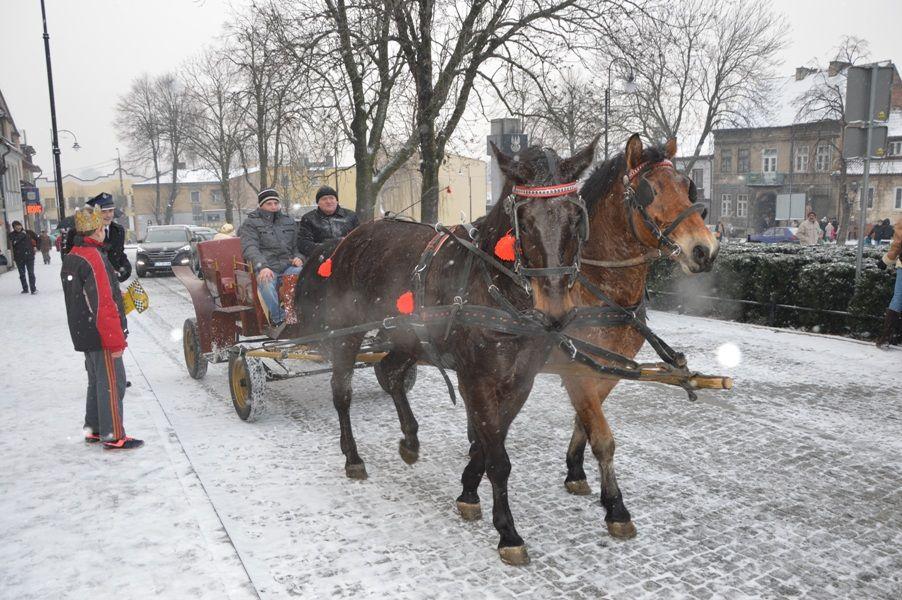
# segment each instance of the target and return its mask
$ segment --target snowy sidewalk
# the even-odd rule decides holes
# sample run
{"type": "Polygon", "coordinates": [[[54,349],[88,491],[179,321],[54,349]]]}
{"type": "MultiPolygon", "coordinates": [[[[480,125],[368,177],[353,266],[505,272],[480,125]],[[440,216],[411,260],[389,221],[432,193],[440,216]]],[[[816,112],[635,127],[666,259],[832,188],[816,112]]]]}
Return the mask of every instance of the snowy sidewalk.
{"type": "Polygon", "coordinates": [[[4,425],[0,443],[0,590],[0,597],[26,599],[106,597],[135,598],[253,598],[257,597],[231,543],[171,427],[129,352],[125,355],[127,375],[133,384],[123,399],[126,431],[146,441],[146,446],[133,452],[113,453],[81,441],[86,380],[82,356],[71,349],[59,275],[59,255],[54,253],[51,265],[36,264],[38,295],[22,295],[15,271],[0,276],[0,308],[5,319],[0,359],[5,375],[0,394],[4,425]]]}
{"type": "Polygon", "coordinates": [[[38,265],[38,297],[20,296],[15,272],[0,276],[0,308],[8,318],[0,360],[6,368],[0,399],[5,418],[0,448],[0,598],[80,598],[102,594],[139,598],[480,598],[805,598],[902,598],[902,418],[899,411],[902,350],[882,352],[863,342],[652,312],[651,326],[670,344],[686,352],[693,370],[734,376],[737,387],[731,392],[704,392],[691,404],[679,388],[623,382],[604,406],[618,443],[615,461],[619,483],[640,534],[625,543],[608,537],[598,499],[597,467],[586,460],[593,497],[572,497],[563,490],[564,455],[574,415],[556,377],[541,376],[509,436],[511,506],[533,561],[526,568],[506,568],[496,556],[489,483],[481,485],[484,520],[464,524],[453,509],[467,448],[463,406],[452,406],[435,369],[422,368],[410,401],[420,424],[421,454],[418,464],[406,466],[396,453],[400,432],[394,407],[368,370],[355,373],[352,414],[358,446],[371,478],[363,482],[346,480],[327,376],[271,384],[267,411],[256,424],[241,423],[231,407],[225,365],[211,365],[205,380],[193,381],[185,372],[180,337],[183,320],[194,313],[184,288],[172,277],[144,279],[152,309],[131,319],[126,368],[133,385],[125,399],[126,429],[148,444],[131,454],[111,454],[80,442],[85,376],[80,357],[70,349],[55,254],[53,266],[38,265]],[[716,348],[729,341],[743,354],[735,369],[718,365],[716,348]]]}

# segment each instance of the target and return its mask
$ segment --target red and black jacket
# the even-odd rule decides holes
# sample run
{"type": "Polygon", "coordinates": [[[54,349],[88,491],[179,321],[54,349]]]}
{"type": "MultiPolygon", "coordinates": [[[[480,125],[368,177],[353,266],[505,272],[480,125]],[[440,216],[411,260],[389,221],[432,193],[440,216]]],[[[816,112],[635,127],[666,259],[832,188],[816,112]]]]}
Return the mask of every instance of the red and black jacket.
{"type": "Polygon", "coordinates": [[[61,273],[70,333],[76,351],[123,350],[126,346],[127,324],[120,291],[114,270],[102,249],[102,243],[77,235],[74,246],[64,258],[61,273]]]}

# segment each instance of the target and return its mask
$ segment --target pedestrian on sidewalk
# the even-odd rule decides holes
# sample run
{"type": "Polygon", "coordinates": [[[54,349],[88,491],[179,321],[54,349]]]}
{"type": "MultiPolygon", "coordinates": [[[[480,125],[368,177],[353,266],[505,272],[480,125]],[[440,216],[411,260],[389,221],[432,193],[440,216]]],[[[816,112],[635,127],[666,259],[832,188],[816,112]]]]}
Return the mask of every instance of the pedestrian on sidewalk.
{"type": "Polygon", "coordinates": [[[822,236],[822,232],[817,221],[816,213],[812,211],[808,213],[806,220],[799,225],[796,235],[801,245],[817,245],[822,236]]]}
{"type": "Polygon", "coordinates": [[[34,295],[37,291],[34,270],[35,249],[40,238],[32,231],[24,229],[22,223],[16,220],[12,222],[13,230],[9,235],[9,242],[12,248],[14,259],[16,263],[22,287],[22,294],[30,293],[34,295]]]}
{"type": "Polygon", "coordinates": [[[895,223],[892,241],[889,250],[882,258],[882,264],[895,269],[896,277],[893,296],[885,313],[884,325],[881,333],[876,342],[877,348],[884,348],[889,345],[899,322],[902,311],[902,216],[895,223]]]}
{"type": "Polygon", "coordinates": [[[121,294],[114,269],[103,250],[104,220],[100,207],[87,207],[76,211],[74,218],[75,235],[72,247],[64,259],[61,274],[70,333],[75,350],[84,353],[88,382],[84,430],[86,443],[102,442],[104,449],[130,449],[142,446],[144,441],[126,436],[123,423],[123,399],[126,388],[126,378],[122,356],[126,345],[127,326],[121,294]]]}
{"type": "Polygon", "coordinates": [[[49,235],[43,230],[39,237],[39,241],[38,245],[43,257],[44,264],[50,264],[50,253],[52,246],[52,242],[49,235]]]}

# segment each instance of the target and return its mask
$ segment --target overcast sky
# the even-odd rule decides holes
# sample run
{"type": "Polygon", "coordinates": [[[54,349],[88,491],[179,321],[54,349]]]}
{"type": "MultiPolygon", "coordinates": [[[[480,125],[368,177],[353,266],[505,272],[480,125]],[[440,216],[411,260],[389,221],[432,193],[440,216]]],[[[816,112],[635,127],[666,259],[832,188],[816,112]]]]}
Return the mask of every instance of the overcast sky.
{"type": "MultiPolygon", "coordinates": [[[[232,6],[248,5],[250,0],[46,0],[59,128],[74,131],[82,148],[77,152],[71,149],[73,138],[65,133],[60,136],[63,173],[110,173],[115,167],[116,148],[119,144],[112,123],[117,98],[127,90],[132,79],[145,72],[155,75],[178,67],[183,61],[217,39],[232,6]]],[[[902,0],[781,0],[774,5],[787,16],[789,42],[779,74],[788,76],[795,67],[826,56],[844,34],[854,35],[869,40],[873,59],[902,61],[902,0]]],[[[36,161],[47,175],[52,175],[49,108],[39,0],[0,0],[0,19],[3,23],[4,54],[0,63],[0,86],[18,127],[38,151],[36,161]]]]}

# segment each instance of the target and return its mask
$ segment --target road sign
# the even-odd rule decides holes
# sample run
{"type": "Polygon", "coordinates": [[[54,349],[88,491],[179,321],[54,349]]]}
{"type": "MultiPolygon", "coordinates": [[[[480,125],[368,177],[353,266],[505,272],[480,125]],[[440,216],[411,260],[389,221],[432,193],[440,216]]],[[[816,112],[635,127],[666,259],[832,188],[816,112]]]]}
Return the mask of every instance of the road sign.
{"type": "MultiPolygon", "coordinates": [[[[488,142],[494,143],[500,150],[506,154],[511,155],[517,154],[528,147],[528,134],[518,133],[514,134],[509,134],[493,135],[487,136],[488,142]]],[[[487,154],[492,155],[491,145],[487,143],[487,154]]]]}
{"type": "Polygon", "coordinates": [[[861,158],[867,155],[874,158],[881,158],[887,155],[887,142],[888,130],[887,126],[875,126],[871,128],[871,142],[870,153],[866,150],[868,134],[868,129],[865,127],[851,126],[846,126],[843,144],[843,158],[848,159],[857,158],[861,158]]]}
{"type": "MultiPolygon", "coordinates": [[[[848,67],[845,112],[845,122],[849,124],[872,120],[868,114],[871,90],[872,72],[872,66],[848,67]]],[[[890,66],[877,66],[876,84],[874,88],[874,101],[873,120],[884,121],[888,119],[890,110],[891,90],[894,68],[890,66]]]]}

